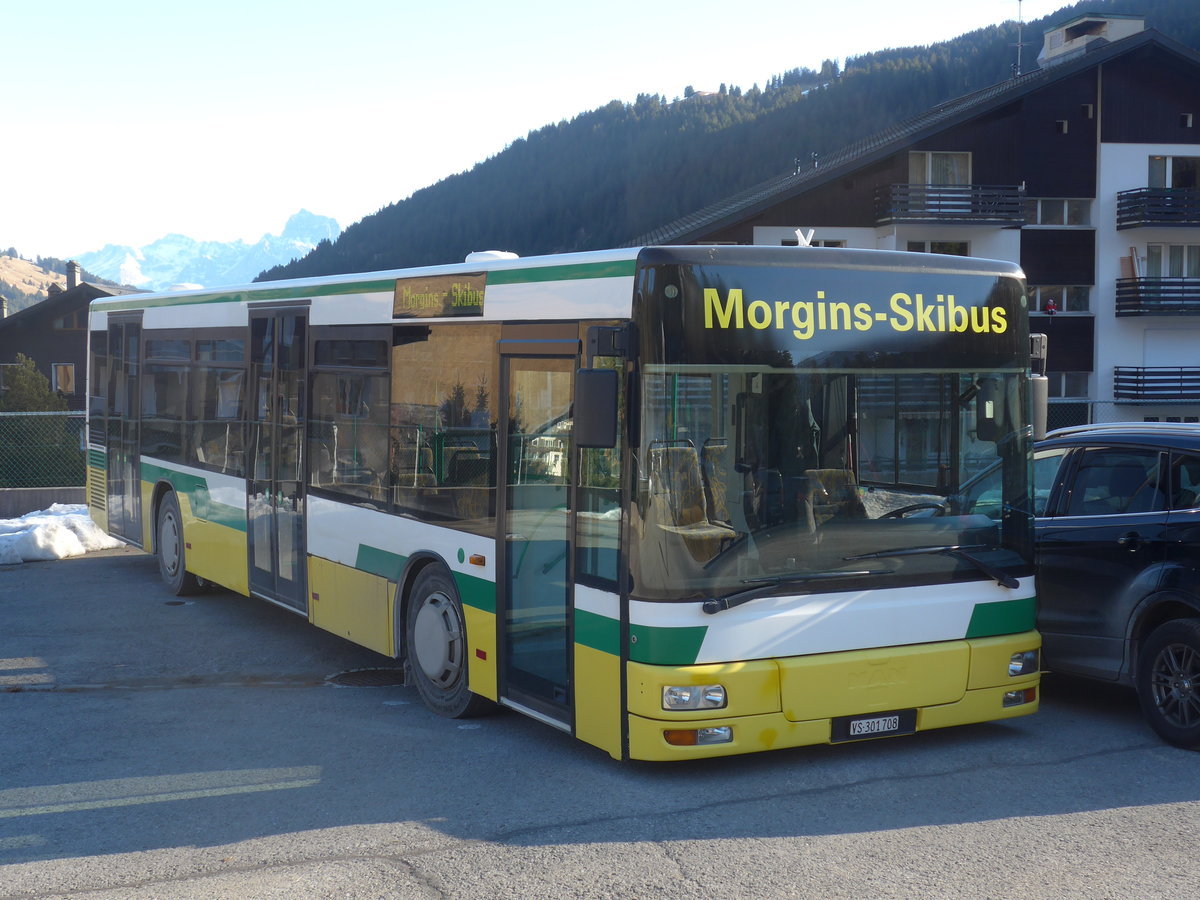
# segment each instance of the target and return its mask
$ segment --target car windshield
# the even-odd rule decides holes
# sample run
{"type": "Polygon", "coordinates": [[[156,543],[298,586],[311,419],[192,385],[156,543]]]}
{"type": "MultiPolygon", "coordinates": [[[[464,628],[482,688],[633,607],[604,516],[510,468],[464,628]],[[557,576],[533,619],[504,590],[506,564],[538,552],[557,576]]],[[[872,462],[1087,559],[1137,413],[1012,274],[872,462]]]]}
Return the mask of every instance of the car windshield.
{"type": "Polygon", "coordinates": [[[1028,566],[1031,529],[1025,498],[1030,468],[1024,429],[981,427],[977,412],[992,403],[1020,407],[1021,375],[990,371],[888,372],[879,370],[783,371],[747,366],[705,371],[692,367],[659,366],[644,372],[641,383],[642,439],[638,452],[633,557],[634,594],[644,599],[687,599],[732,596],[764,583],[785,590],[835,590],[973,579],[1028,566]],[[995,509],[984,513],[960,508],[961,486],[985,472],[997,490],[995,509]]]}

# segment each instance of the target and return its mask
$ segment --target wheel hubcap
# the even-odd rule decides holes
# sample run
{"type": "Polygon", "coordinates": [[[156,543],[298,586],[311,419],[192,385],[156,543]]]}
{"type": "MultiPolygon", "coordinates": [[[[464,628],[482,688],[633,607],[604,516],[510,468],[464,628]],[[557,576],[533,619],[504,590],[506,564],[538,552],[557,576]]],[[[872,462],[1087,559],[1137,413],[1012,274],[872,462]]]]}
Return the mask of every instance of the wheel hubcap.
{"type": "Polygon", "coordinates": [[[457,681],[463,669],[463,629],[452,600],[443,593],[435,593],[424,599],[415,619],[413,634],[414,643],[413,652],[420,668],[433,684],[443,688],[449,688],[457,681]]]}
{"type": "Polygon", "coordinates": [[[168,511],[163,517],[162,523],[160,528],[159,543],[161,557],[164,567],[169,574],[174,574],[178,566],[179,556],[179,536],[175,517],[168,511]]]}
{"type": "Polygon", "coordinates": [[[1155,703],[1163,717],[1178,727],[1192,727],[1200,722],[1200,655],[1191,647],[1185,644],[1170,644],[1162,649],[1156,658],[1152,676],[1152,692],[1155,703]]]}

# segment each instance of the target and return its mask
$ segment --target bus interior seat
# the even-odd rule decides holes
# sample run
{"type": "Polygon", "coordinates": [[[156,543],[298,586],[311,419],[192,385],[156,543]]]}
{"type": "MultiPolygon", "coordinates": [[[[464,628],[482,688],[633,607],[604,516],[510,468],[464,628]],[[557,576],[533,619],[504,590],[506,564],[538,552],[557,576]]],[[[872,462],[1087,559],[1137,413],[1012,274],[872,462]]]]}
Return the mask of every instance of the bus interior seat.
{"type": "Polygon", "coordinates": [[[728,525],[732,522],[728,504],[727,496],[728,486],[726,458],[729,445],[725,438],[709,438],[704,441],[701,450],[701,473],[703,477],[706,504],[710,521],[716,524],[728,525]]]}
{"type": "Polygon", "coordinates": [[[867,518],[867,513],[856,477],[853,471],[848,469],[809,469],[804,472],[807,483],[807,496],[811,503],[814,520],[818,525],[833,518],[867,518]]]}
{"type": "Polygon", "coordinates": [[[679,536],[693,560],[704,561],[711,559],[736,535],[730,526],[711,523],[709,516],[699,458],[694,445],[686,442],[652,442],[648,451],[650,510],[658,527],[664,532],[679,536]]]}

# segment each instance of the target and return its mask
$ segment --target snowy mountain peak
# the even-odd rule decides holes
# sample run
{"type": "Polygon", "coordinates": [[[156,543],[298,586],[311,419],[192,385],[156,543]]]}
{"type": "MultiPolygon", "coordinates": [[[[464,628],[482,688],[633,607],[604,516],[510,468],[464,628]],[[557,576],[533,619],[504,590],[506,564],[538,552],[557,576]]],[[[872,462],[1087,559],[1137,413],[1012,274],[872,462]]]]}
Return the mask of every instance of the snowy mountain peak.
{"type": "Polygon", "coordinates": [[[229,242],[198,241],[172,232],[141,248],[109,244],[97,251],[79,254],[75,258],[85,269],[103,278],[149,290],[165,290],[182,283],[210,287],[251,282],[261,271],[303,257],[322,240],[335,240],[342,230],[335,220],[303,209],[290,217],[280,235],[265,235],[252,245],[240,240],[229,242]]]}

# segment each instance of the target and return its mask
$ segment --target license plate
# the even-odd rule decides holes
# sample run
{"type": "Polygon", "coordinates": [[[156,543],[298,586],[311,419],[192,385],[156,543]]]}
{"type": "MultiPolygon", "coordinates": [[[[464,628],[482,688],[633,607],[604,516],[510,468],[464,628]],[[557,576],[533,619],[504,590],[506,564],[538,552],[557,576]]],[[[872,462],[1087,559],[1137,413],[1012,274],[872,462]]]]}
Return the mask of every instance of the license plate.
{"type": "Polygon", "coordinates": [[[831,723],[831,741],[838,742],[859,740],[914,733],[916,729],[916,710],[899,710],[887,712],[835,718],[831,723]]]}
{"type": "Polygon", "coordinates": [[[900,728],[900,720],[898,715],[866,719],[860,719],[852,720],[849,724],[849,733],[851,737],[872,735],[897,732],[900,728]]]}

